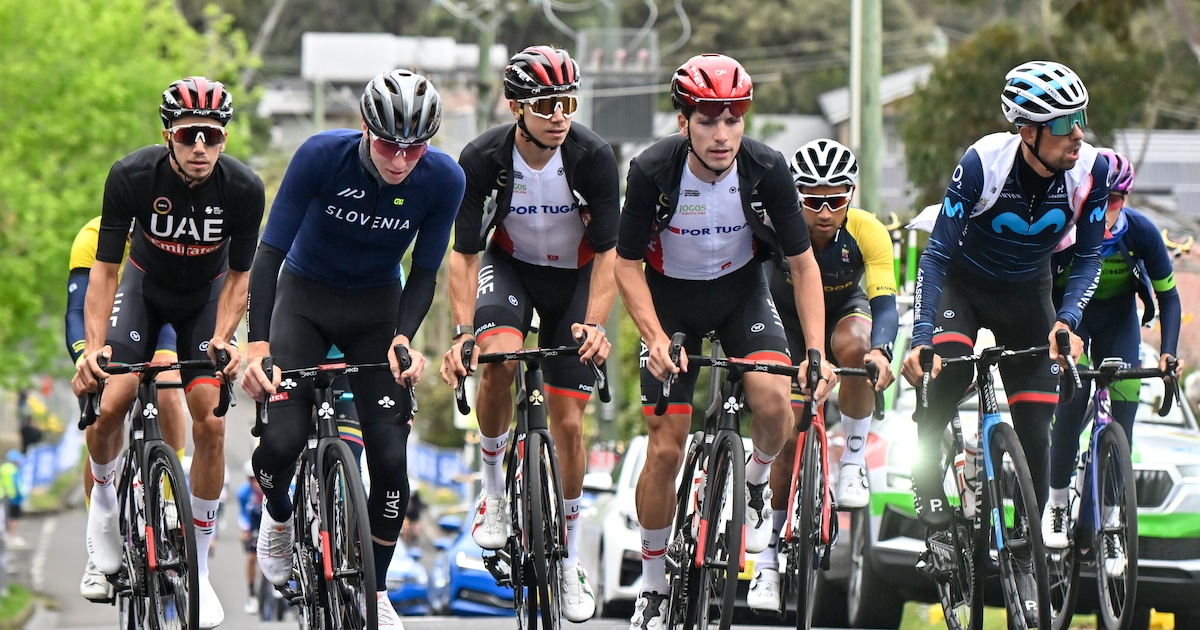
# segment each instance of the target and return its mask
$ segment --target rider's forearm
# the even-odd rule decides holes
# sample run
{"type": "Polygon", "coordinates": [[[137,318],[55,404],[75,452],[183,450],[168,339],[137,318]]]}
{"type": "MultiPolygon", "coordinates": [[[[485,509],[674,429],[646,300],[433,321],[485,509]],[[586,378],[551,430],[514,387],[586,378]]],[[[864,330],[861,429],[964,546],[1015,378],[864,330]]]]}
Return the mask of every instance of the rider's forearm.
{"type": "Polygon", "coordinates": [[[626,309],[647,344],[652,343],[654,339],[666,336],[658,319],[652,296],[645,278],[641,260],[632,260],[618,257],[615,263],[615,279],[626,309]]]}
{"type": "Polygon", "coordinates": [[[249,272],[229,270],[218,301],[216,324],[213,336],[229,341],[233,339],[238,325],[246,310],[249,281],[249,272]]]}
{"type": "Polygon", "coordinates": [[[449,291],[452,320],[452,325],[472,325],[474,320],[474,310],[478,286],[479,254],[466,254],[452,250],[449,255],[449,291]]]}
{"type": "Polygon", "coordinates": [[[107,331],[109,327],[113,304],[117,288],[117,276],[119,265],[97,261],[93,266],[89,274],[89,285],[85,305],[85,353],[95,352],[105,345],[107,331]]]}
{"type": "Polygon", "coordinates": [[[593,261],[590,275],[589,296],[585,321],[579,323],[592,323],[603,324],[607,321],[616,298],[617,289],[615,278],[616,250],[610,249],[604,252],[597,253],[593,261]]]}

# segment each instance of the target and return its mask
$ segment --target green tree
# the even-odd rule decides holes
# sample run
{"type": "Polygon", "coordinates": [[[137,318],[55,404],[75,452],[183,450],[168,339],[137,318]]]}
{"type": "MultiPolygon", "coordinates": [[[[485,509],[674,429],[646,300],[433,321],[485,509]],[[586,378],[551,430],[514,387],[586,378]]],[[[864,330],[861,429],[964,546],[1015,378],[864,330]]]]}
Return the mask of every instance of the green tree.
{"type": "MultiPolygon", "coordinates": [[[[129,151],[161,140],[157,108],[162,91],[173,79],[199,73],[235,83],[239,64],[244,63],[245,42],[216,13],[211,15],[212,32],[201,34],[188,27],[168,0],[48,0],[36,3],[0,0],[0,109],[0,173],[0,258],[6,261],[0,267],[0,380],[27,380],[31,370],[43,370],[55,365],[65,366],[62,333],[68,253],[75,234],[85,221],[99,213],[104,182],[111,164],[129,151]]],[[[238,133],[244,123],[234,122],[229,149],[235,153],[247,146],[238,133]]]]}

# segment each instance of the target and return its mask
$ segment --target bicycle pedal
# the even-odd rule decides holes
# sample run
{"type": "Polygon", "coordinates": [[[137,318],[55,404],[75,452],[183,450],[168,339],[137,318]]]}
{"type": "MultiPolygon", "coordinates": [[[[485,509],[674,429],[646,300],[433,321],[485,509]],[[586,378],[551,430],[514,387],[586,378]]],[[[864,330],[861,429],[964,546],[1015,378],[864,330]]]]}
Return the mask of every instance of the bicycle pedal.
{"type": "Polygon", "coordinates": [[[512,587],[513,583],[511,570],[511,560],[507,552],[499,549],[496,553],[482,556],[483,563],[496,582],[498,586],[505,586],[512,587]]]}

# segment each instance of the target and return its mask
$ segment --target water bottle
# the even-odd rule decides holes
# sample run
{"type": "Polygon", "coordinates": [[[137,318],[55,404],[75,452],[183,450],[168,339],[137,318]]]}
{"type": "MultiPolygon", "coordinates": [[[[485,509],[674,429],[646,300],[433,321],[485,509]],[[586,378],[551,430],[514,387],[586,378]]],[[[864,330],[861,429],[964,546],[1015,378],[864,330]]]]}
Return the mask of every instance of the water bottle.
{"type": "Polygon", "coordinates": [[[963,502],[964,514],[967,518],[973,518],[975,514],[979,493],[978,469],[977,465],[981,454],[978,438],[974,431],[969,431],[964,434],[964,451],[962,455],[964,461],[962,477],[965,482],[963,486],[964,492],[963,502]]]}
{"type": "Polygon", "coordinates": [[[693,540],[698,540],[699,536],[700,510],[704,488],[702,471],[698,465],[693,471],[693,476],[691,486],[691,498],[690,498],[692,514],[691,523],[691,536],[693,540]]]}

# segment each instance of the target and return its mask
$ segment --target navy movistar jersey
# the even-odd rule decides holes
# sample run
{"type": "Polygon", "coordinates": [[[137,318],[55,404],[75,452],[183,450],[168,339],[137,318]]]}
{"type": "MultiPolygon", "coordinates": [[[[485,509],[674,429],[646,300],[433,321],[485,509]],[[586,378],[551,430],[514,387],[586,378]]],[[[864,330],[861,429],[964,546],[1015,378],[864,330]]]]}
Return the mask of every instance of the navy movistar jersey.
{"type": "Polygon", "coordinates": [[[1071,190],[1065,172],[1056,173],[1045,193],[1039,194],[1032,209],[1021,186],[1016,161],[1023,158],[1017,155],[990,207],[975,213],[985,189],[985,161],[991,167],[1001,158],[981,155],[974,146],[960,160],[947,191],[928,244],[919,264],[914,306],[917,312],[912,335],[913,346],[932,345],[933,325],[944,280],[950,269],[992,282],[1015,283],[1027,281],[1050,272],[1050,257],[1075,223],[1076,256],[1064,299],[1056,317],[1074,329],[1079,324],[1083,310],[1095,288],[1100,268],[1100,247],[1104,232],[1104,213],[1107,206],[1107,162],[1096,158],[1089,173],[1073,173],[1084,183],[1071,190]],[[1071,195],[1082,196],[1076,213],[1071,202],[1071,195]]]}
{"type": "Polygon", "coordinates": [[[307,140],[293,156],[272,207],[261,241],[287,252],[285,265],[297,275],[331,286],[347,289],[378,287],[401,279],[401,261],[413,240],[412,266],[436,272],[445,254],[451,230],[465,186],[464,172],[453,158],[432,145],[404,181],[394,186],[380,185],[362,166],[359,150],[362,131],[342,129],[318,133],[307,140]]]}

